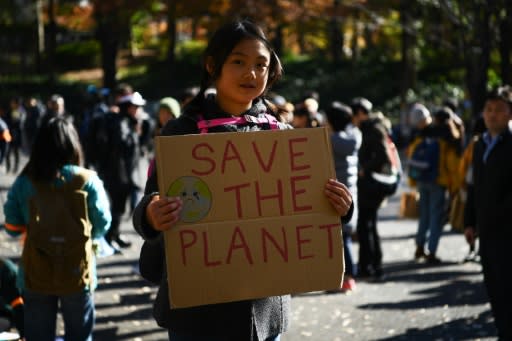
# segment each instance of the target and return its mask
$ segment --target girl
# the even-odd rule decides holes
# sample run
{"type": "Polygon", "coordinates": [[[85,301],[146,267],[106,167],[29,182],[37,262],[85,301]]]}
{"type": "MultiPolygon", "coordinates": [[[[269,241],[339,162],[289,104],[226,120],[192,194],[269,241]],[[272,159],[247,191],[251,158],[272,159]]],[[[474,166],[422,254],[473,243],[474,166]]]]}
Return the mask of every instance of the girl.
{"type": "MultiPolygon", "coordinates": [[[[259,27],[248,21],[237,21],[221,27],[214,35],[206,48],[200,92],[184,109],[184,113],[178,119],[169,121],[163,129],[162,135],[199,134],[198,121],[220,118],[230,118],[248,115],[259,117],[268,114],[276,115],[269,108],[263,96],[274,82],[279,79],[282,73],[282,68],[278,58],[259,27]],[[214,87],[216,94],[205,96],[205,90],[214,87]]],[[[179,309],[169,309],[167,278],[163,274],[154,307],[154,313],[158,324],[169,330],[169,337],[171,341],[214,340],[224,341],[233,340],[279,340],[279,335],[287,329],[290,295],[179,309]]],[[[133,218],[134,227],[145,240],[154,242],[155,247],[163,247],[161,232],[173,227],[179,219],[182,203],[180,198],[170,197],[162,197],[158,196],[157,175],[154,170],[146,183],[145,194],[135,211],[133,218]]],[[[341,216],[346,215],[353,203],[348,188],[335,180],[329,180],[325,187],[326,196],[341,216]]],[[[270,124],[259,125],[252,123],[245,123],[241,125],[223,125],[209,128],[208,132],[231,132],[270,129],[270,124]]],[[[288,129],[288,125],[276,122],[280,129],[288,129]]],[[[163,257],[153,256],[156,264],[163,257]]]]}
{"type": "MultiPolygon", "coordinates": [[[[23,258],[19,273],[20,280],[27,286],[24,291],[25,313],[25,336],[27,341],[55,341],[57,310],[60,305],[65,326],[65,336],[66,340],[91,341],[94,323],[94,312],[93,291],[96,285],[94,257],[91,260],[92,266],[84,270],[84,276],[93,280],[84,280],[82,285],[71,293],[59,294],[45,290],[33,289],[29,282],[39,285],[34,278],[40,279],[24,261],[30,258],[31,264],[48,265],[31,254],[29,258],[25,258],[29,242],[31,251],[42,238],[32,237],[35,232],[42,229],[36,225],[28,225],[37,218],[31,217],[33,205],[29,205],[31,198],[38,193],[36,189],[47,188],[51,185],[58,188],[76,181],[78,174],[87,174],[80,192],[86,192],[86,204],[90,231],[81,231],[86,238],[81,247],[83,251],[89,246],[92,255],[92,245],[90,239],[102,237],[109,228],[111,220],[109,201],[100,179],[94,172],[86,170],[79,166],[82,162],[82,151],[77,133],[72,124],[63,118],[56,117],[51,119],[41,127],[35,140],[28,163],[16,179],[8,193],[4,209],[7,231],[14,236],[27,232],[27,238],[24,249],[23,258]]],[[[77,243],[66,237],[66,247],[80,247],[70,243],[77,243]]],[[[52,267],[52,274],[59,272],[52,267]]],[[[52,193],[65,193],[60,191],[52,193]]],[[[38,267],[39,273],[42,267],[38,267]]]]}

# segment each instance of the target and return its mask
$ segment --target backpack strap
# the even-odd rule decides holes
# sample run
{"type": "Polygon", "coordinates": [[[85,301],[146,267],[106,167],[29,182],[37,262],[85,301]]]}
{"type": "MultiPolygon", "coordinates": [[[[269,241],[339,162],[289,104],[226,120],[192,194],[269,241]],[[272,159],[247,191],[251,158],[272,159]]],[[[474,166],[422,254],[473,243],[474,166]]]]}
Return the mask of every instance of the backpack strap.
{"type": "Polygon", "coordinates": [[[73,175],[73,178],[64,185],[67,189],[75,190],[79,190],[82,189],[87,182],[88,180],[95,172],[91,170],[85,169],[80,169],[77,173],[73,175]]]}
{"type": "MultiPolygon", "coordinates": [[[[67,191],[79,190],[83,188],[89,179],[95,172],[91,170],[83,168],[76,172],[70,180],[65,182],[58,190],[67,191]]],[[[53,185],[44,184],[39,182],[34,182],[35,188],[39,191],[50,188],[55,188],[55,186],[53,185]]]]}
{"type": "Polygon", "coordinates": [[[204,119],[200,113],[197,123],[198,128],[201,134],[207,133],[209,128],[218,126],[231,124],[232,125],[242,125],[248,123],[253,123],[259,125],[268,124],[272,130],[278,130],[278,123],[277,119],[273,116],[268,114],[264,114],[259,117],[249,115],[245,115],[237,117],[225,118],[220,118],[208,120],[204,119]]]}

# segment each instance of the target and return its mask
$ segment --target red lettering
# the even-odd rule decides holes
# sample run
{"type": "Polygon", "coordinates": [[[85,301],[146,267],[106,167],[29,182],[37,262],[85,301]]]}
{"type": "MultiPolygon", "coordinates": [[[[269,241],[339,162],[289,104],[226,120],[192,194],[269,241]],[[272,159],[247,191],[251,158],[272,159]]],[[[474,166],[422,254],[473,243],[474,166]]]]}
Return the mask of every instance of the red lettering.
{"type": "Polygon", "coordinates": [[[279,204],[280,214],[282,215],[284,214],[283,201],[283,189],[282,182],[279,178],[277,181],[277,193],[275,194],[270,194],[265,196],[261,194],[260,186],[258,181],[255,182],[256,190],[256,197],[258,209],[258,213],[261,217],[262,213],[261,202],[264,200],[273,199],[277,199],[279,204]]]}
{"type": "Polygon", "coordinates": [[[235,249],[243,249],[246,257],[249,264],[253,265],[253,261],[251,253],[244,236],[240,228],[240,227],[237,226],[234,231],[232,237],[226,261],[226,264],[231,264],[231,260],[232,254],[235,249]],[[240,244],[236,244],[236,239],[239,239],[241,243],[240,244]]]}
{"type": "Polygon", "coordinates": [[[332,230],[333,228],[337,228],[341,225],[337,224],[331,224],[327,225],[321,225],[320,224],[319,229],[324,230],[326,230],[328,239],[328,250],[329,258],[333,259],[333,241],[332,230]]]}
{"type": "Polygon", "coordinates": [[[277,144],[277,141],[274,141],[270,155],[266,164],[263,162],[262,157],[257,145],[254,141],[252,143],[253,149],[257,157],[259,163],[263,170],[268,173],[271,169],[274,161],[277,144]]]}
{"type": "Polygon", "coordinates": [[[263,227],[261,231],[263,251],[264,262],[267,263],[268,261],[267,239],[272,243],[283,259],[287,264],[288,260],[288,246],[287,239],[284,227],[281,227],[282,237],[283,242],[282,248],[280,246],[272,234],[270,233],[263,227]]]}
{"type": "Polygon", "coordinates": [[[207,168],[203,170],[192,169],[192,173],[196,175],[206,175],[211,174],[214,170],[216,166],[216,164],[214,160],[208,157],[199,155],[199,149],[202,148],[200,149],[206,148],[209,153],[213,153],[215,151],[214,150],[209,144],[205,143],[200,143],[195,146],[192,150],[192,155],[194,159],[201,161],[205,161],[209,164],[209,168],[207,168]]]}
{"type": "Polygon", "coordinates": [[[296,232],[298,251],[298,258],[301,259],[313,258],[315,256],[313,255],[304,255],[302,246],[303,244],[307,244],[311,242],[311,239],[304,239],[301,237],[302,233],[302,230],[312,228],[312,225],[304,225],[300,226],[296,226],[296,232]]]}
{"type": "Polygon", "coordinates": [[[205,266],[210,267],[217,266],[221,264],[221,261],[217,260],[218,261],[210,261],[209,258],[209,249],[208,236],[206,231],[204,231],[202,232],[203,240],[203,257],[205,266]]]}
{"type": "Polygon", "coordinates": [[[297,182],[299,181],[308,180],[312,177],[309,175],[305,175],[303,176],[293,176],[290,178],[293,209],[295,212],[300,211],[307,211],[312,210],[312,205],[310,205],[298,206],[297,199],[298,196],[307,192],[304,188],[300,189],[297,188],[297,182]]]}
{"type": "Polygon", "coordinates": [[[242,202],[240,194],[240,189],[243,188],[249,187],[250,185],[249,183],[245,183],[243,184],[242,184],[224,188],[224,192],[229,192],[233,190],[235,190],[236,201],[237,207],[237,216],[238,218],[242,218],[243,214],[242,212],[242,208],[241,204],[242,202]]]}
{"type": "Polygon", "coordinates": [[[230,141],[229,140],[226,144],[223,157],[221,169],[222,175],[223,173],[224,175],[225,171],[226,162],[232,160],[238,160],[242,173],[246,172],[245,166],[243,163],[239,153],[235,145],[230,141]]]}
{"type": "Polygon", "coordinates": [[[197,236],[195,231],[191,230],[181,230],[180,233],[181,248],[182,258],[182,262],[185,267],[187,265],[186,254],[186,249],[190,247],[194,244],[195,244],[197,240],[197,236]],[[185,234],[187,234],[190,236],[192,236],[192,240],[188,242],[186,242],[185,238],[185,234]]]}
{"type": "Polygon", "coordinates": [[[291,171],[298,171],[308,169],[312,166],[306,164],[300,165],[296,164],[296,158],[305,154],[303,151],[296,151],[294,147],[295,143],[299,143],[308,142],[308,138],[307,137],[304,137],[300,138],[291,139],[287,142],[289,142],[290,163],[290,167],[291,171]]]}

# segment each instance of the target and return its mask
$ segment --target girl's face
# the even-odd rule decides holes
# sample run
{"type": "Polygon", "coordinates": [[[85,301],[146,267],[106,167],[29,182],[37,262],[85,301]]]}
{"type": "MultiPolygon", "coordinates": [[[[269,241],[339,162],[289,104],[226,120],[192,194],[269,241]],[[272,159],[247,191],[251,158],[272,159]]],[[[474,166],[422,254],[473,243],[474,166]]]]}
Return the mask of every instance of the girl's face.
{"type": "MultiPolygon", "coordinates": [[[[244,39],[235,46],[223,64],[220,76],[215,82],[217,93],[217,101],[220,107],[225,111],[233,115],[239,115],[251,107],[252,101],[263,93],[267,84],[269,72],[270,52],[262,42],[256,39],[244,39]]],[[[211,65],[207,66],[209,71],[213,69],[211,65]]]]}
{"type": "Polygon", "coordinates": [[[508,123],[512,118],[512,113],[509,104],[504,101],[497,99],[492,99],[486,101],[483,112],[483,117],[487,128],[490,134],[494,136],[499,134],[504,131],[508,127],[508,123]]]}

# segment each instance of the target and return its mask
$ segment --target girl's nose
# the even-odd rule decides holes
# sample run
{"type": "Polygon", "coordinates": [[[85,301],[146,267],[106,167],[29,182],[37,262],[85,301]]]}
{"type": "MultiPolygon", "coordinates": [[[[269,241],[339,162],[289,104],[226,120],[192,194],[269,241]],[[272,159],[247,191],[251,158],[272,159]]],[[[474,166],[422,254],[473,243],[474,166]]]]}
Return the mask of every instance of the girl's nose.
{"type": "Polygon", "coordinates": [[[249,79],[255,79],[256,77],[256,73],[255,69],[251,67],[252,68],[248,68],[245,73],[244,76],[249,79]]]}

